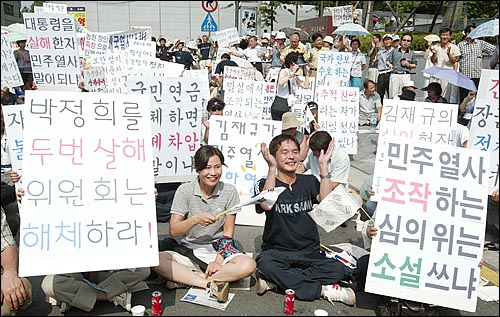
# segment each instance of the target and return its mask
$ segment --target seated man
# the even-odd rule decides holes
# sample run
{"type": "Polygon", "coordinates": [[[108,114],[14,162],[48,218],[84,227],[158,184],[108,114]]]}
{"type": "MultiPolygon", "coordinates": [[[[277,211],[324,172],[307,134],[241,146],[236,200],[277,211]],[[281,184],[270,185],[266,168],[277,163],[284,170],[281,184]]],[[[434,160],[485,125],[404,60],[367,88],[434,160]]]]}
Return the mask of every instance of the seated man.
{"type": "MultiPolygon", "coordinates": [[[[20,278],[18,275],[18,250],[6,219],[6,216],[2,207],[1,209],[1,297],[2,301],[1,316],[15,316],[18,311],[26,308],[31,304],[32,298],[32,288],[30,282],[25,278],[20,278]]],[[[2,192],[2,201],[4,198],[2,192]]]]}
{"type": "Polygon", "coordinates": [[[318,229],[316,224],[309,214],[314,204],[318,203],[331,192],[331,184],[328,176],[328,162],[333,150],[333,141],[326,151],[321,150],[318,159],[320,168],[321,182],[313,175],[296,174],[296,170],[299,164],[299,144],[293,136],[282,134],[273,138],[268,148],[265,143],[261,143],[261,152],[268,165],[268,175],[256,184],[256,194],[264,190],[279,187],[285,187],[285,191],[281,193],[274,205],[270,206],[264,204],[256,205],[256,211],[260,213],[265,212],[266,218],[263,236],[262,252],[257,256],[257,291],[260,296],[276,285],[283,289],[294,289],[296,299],[310,301],[323,297],[331,302],[339,301],[349,305],[354,305],[356,301],[356,295],[352,287],[364,287],[362,282],[340,286],[340,281],[366,276],[367,256],[360,258],[355,269],[350,268],[338,260],[327,257],[320,252],[320,242],[318,229]]]}
{"type": "Polygon", "coordinates": [[[370,125],[370,120],[372,116],[376,116],[378,122],[381,120],[382,110],[382,106],[381,99],[380,95],[376,91],[376,85],[373,81],[368,79],[364,81],[363,85],[364,89],[360,94],[359,103],[359,126],[366,126],[370,125]]]}

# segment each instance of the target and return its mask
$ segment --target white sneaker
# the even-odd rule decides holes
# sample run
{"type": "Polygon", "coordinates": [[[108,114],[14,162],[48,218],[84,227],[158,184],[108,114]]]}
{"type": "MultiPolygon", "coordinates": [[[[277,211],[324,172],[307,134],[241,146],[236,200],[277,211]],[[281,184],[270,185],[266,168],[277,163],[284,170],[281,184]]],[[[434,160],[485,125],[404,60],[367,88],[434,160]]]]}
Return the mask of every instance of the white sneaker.
{"type": "Polygon", "coordinates": [[[262,274],[261,274],[258,270],[256,274],[257,282],[257,294],[259,295],[263,295],[269,290],[276,289],[277,287],[277,285],[271,282],[266,280],[262,274]]]}
{"type": "Polygon", "coordinates": [[[130,311],[131,309],[131,303],[132,293],[131,293],[128,291],[127,291],[123,293],[112,297],[110,298],[109,299],[110,302],[114,303],[115,306],[119,305],[125,309],[125,310],[130,311]]]}
{"type": "Polygon", "coordinates": [[[326,299],[333,304],[336,301],[341,302],[347,305],[352,306],[356,303],[356,297],[355,293],[352,288],[346,287],[340,287],[337,283],[332,285],[328,285],[322,295],[322,297],[326,299]]]}

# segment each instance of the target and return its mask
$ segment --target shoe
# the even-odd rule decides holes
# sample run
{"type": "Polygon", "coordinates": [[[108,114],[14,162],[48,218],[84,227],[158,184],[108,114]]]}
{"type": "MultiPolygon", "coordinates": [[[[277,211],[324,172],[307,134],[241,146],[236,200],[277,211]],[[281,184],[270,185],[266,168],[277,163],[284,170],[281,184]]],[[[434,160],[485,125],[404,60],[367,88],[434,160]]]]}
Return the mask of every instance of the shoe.
{"type": "Polygon", "coordinates": [[[356,297],[355,293],[352,288],[346,287],[340,287],[337,283],[332,285],[328,285],[325,291],[323,292],[322,297],[323,297],[333,304],[336,301],[341,302],[347,305],[352,306],[356,303],[356,297]]]}
{"type": "Polygon", "coordinates": [[[256,275],[257,281],[257,294],[259,295],[263,295],[269,290],[271,290],[277,288],[277,285],[271,282],[266,280],[260,271],[257,271],[256,275]]]}
{"type": "Polygon", "coordinates": [[[61,302],[60,307],[60,312],[62,313],[66,312],[71,308],[73,307],[69,304],[65,302],[61,302]]]}
{"type": "Polygon", "coordinates": [[[169,280],[167,280],[166,284],[165,284],[167,289],[171,290],[173,289],[177,289],[188,288],[191,287],[187,284],[182,283],[178,282],[174,282],[169,280]]]}
{"type": "Polygon", "coordinates": [[[207,286],[207,290],[208,290],[210,296],[216,298],[218,302],[224,303],[228,300],[229,288],[229,284],[228,282],[224,282],[210,281],[207,286]]]}
{"type": "Polygon", "coordinates": [[[130,311],[131,309],[131,305],[132,293],[131,293],[128,291],[127,291],[123,293],[112,297],[108,299],[110,302],[114,303],[115,306],[119,305],[125,309],[125,310],[130,311]]]}
{"type": "Polygon", "coordinates": [[[499,251],[499,241],[494,241],[496,242],[490,242],[485,244],[484,247],[486,249],[490,251],[499,251]]]}

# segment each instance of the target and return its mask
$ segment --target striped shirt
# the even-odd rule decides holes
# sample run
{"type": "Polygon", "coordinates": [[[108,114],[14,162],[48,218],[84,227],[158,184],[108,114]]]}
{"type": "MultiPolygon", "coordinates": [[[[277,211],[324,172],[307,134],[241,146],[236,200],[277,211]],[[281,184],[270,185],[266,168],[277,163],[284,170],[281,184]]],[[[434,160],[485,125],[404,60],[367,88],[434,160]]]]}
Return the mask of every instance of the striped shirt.
{"type": "Polygon", "coordinates": [[[16,244],[8,224],[7,221],[4,209],[3,210],[3,206],[1,209],[1,252],[2,252],[6,249],[11,246],[15,246],[16,244]]]}
{"type": "Polygon", "coordinates": [[[461,56],[459,60],[459,66],[460,72],[469,78],[480,78],[482,69],[482,55],[491,55],[495,50],[495,46],[482,40],[478,39],[474,39],[471,44],[465,40],[459,43],[458,46],[460,50],[461,56]]]}
{"type": "MultiPolygon", "coordinates": [[[[170,213],[180,215],[187,219],[202,213],[207,212],[215,216],[231,208],[239,203],[239,195],[234,185],[226,183],[220,182],[216,186],[211,196],[206,199],[202,195],[199,183],[199,177],[197,180],[185,183],[178,187],[175,194],[170,213]]],[[[223,235],[223,228],[225,217],[220,217],[214,224],[207,226],[196,225],[180,239],[182,244],[193,248],[212,243],[223,235]]],[[[233,214],[240,210],[237,208],[228,214],[233,214]]]]}

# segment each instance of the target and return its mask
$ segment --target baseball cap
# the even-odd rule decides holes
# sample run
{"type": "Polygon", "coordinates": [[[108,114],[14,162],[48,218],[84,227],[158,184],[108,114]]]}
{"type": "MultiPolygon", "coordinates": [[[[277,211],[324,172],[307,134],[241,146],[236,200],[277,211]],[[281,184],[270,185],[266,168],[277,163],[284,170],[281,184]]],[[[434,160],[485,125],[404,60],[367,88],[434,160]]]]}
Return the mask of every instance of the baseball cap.
{"type": "Polygon", "coordinates": [[[400,39],[400,37],[396,34],[392,35],[393,42],[394,41],[399,41],[400,39]]]}
{"type": "Polygon", "coordinates": [[[388,38],[390,38],[392,41],[393,37],[391,34],[385,34],[383,37],[383,39],[388,38]]]}
{"type": "Polygon", "coordinates": [[[296,115],[292,112],[287,112],[283,114],[282,119],[282,130],[287,130],[291,128],[303,126],[302,125],[305,123],[297,119],[296,115]]]}

